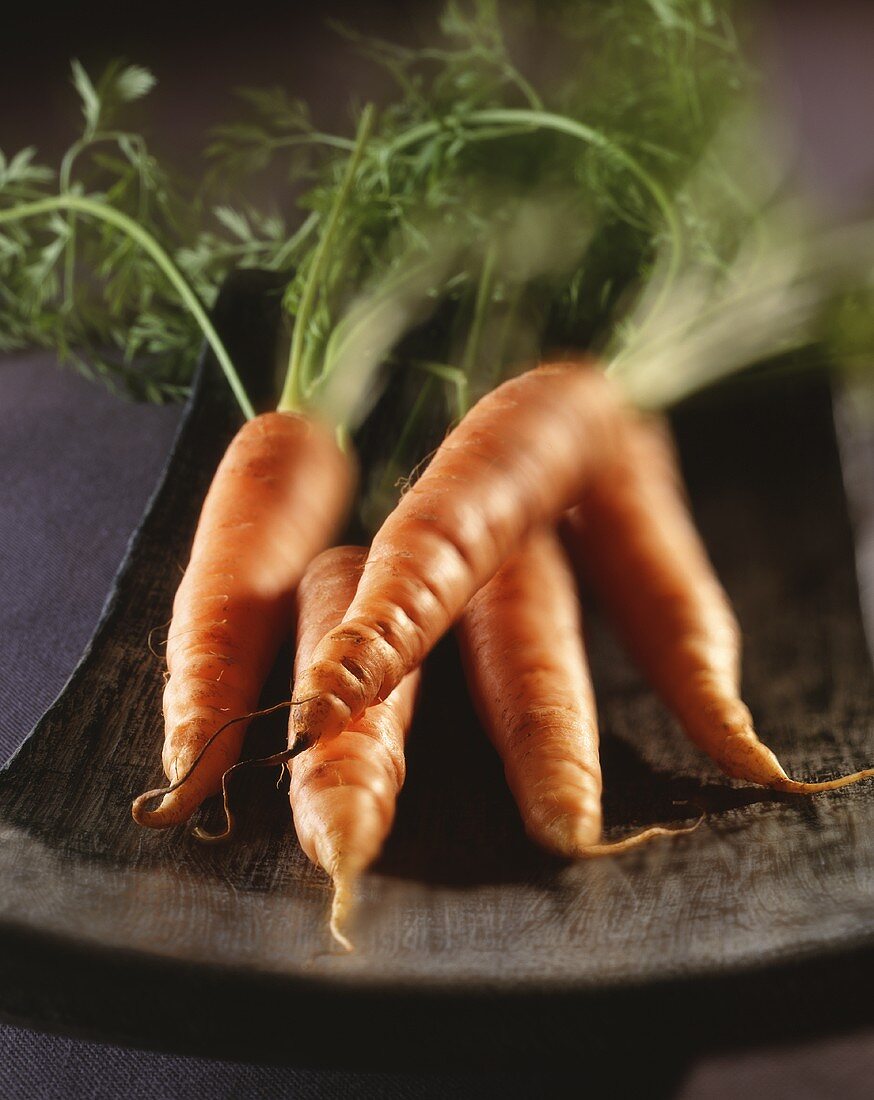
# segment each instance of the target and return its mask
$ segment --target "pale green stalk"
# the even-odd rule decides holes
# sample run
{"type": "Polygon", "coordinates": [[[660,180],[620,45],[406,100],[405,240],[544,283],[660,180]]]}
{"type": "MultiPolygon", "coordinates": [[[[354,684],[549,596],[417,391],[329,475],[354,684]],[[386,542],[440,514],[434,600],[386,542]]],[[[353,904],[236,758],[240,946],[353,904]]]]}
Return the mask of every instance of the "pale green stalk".
{"type": "Polygon", "coordinates": [[[269,149],[276,149],[311,144],[315,144],[347,151],[354,151],[356,141],[336,135],[320,132],[309,132],[275,139],[267,143],[269,149]]]}
{"type": "Polygon", "coordinates": [[[469,378],[478,358],[482,333],[493,287],[493,278],[496,261],[496,247],[490,244],[485,254],[475,300],[474,311],[462,359],[461,370],[469,378]]]}
{"type": "Polygon", "coordinates": [[[469,410],[470,404],[470,393],[469,378],[461,368],[448,364],[427,360],[412,360],[410,365],[414,367],[451,384],[455,390],[456,412],[456,419],[461,420],[469,410]]]}
{"type": "MultiPolygon", "coordinates": [[[[527,126],[562,133],[606,151],[633,174],[648,191],[662,214],[668,235],[670,249],[665,279],[651,309],[650,317],[657,315],[668,295],[681,265],[682,251],[682,237],[678,217],[666,191],[657,181],[637,160],[599,131],[576,120],[546,111],[522,108],[477,109],[459,120],[459,124],[472,127],[491,126],[527,126]]],[[[435,120],[418,125],[399,135],[388,145],[387,154],[391,155],[434,135],[444,127],[443,121],[435,120]]]]}
{"type": "Polygon", "coordinates": [[[0,210],[0,224],[22,220],[58,211],[74,211],[97,219],[112,225],[127,235],[147,253],[168,280],[196,321],[213,351],[220,366],[244,415],[251,420],[256,414],[229,355],[202,304],[170,256],[156,240],[134,220],[105,202],[77,195],[60,195],[0,210]]]}
{"type": "MultiPolygon", "coordinates": [[[[410,445],[418,425],[419,417],[424,413],[431,396],[434,371],[428,370],[429,375],[418,394],[412,409],[405,423],[384,469],[375,493],[376,502],[383,500],[387,492],[393,485],[389,479],[396,478],[402,457],[410,445]]],[[[381,515],[380,522],[385,518],[381,515]]]]}
{"type": "Polygon", "coordinates": [[[304,370],[306,333],[317,299],[322,275],[330,254],[330,249],[354,182],[356,173],[366,145],[374,119],[374,107],[368,104],[362,113],[354,148],[346,167],[345,173],[321,237],[308,268],[306,281],[295,321],[291,344],[288,369],[278,407],[280,411],[301,412],[304,401],[304,370]]]}
{"type": "MultiPolygon", "coordinates": [[[[120,145],[123,139],[127,139],[142,151],[146,148],[140,136],[123,131],[113,131],[98,131],[85,135],[73,144],[66,152],[61,163],[58,176],[59,188],[62,194],[70,193],[73,167],[78,156],[86,149],[98,143],[112,142],[120,145]]],[[[73,292],[75,273],[76,237],[76,218],[71,215],[68,220],[68,237],[65,249],[64,280],[64,307],[69,310],[74,307],[73,292]]],[[[145,191],[140,177],[140,216],[145,218],[145,191]]]]}
{"type": "Polygon", "coordinates": [[[285,243],[273,258],[272,267],[277,270],[281,270],[288,262],[300,243],[311,233],[318,223],[320,215],[314,210],[285,243]]]}

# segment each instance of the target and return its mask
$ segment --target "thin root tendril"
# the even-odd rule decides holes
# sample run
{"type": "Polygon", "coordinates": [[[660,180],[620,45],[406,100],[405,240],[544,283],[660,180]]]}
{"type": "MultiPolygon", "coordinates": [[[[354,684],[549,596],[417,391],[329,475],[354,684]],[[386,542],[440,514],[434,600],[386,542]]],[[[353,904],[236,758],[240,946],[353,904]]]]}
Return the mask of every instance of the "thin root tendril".
{"type": "MultiPolygon", "coordinates": [[[[162,799],[180,788],[193,774],[206,753],[218,737],[232,725],[251,719],[266,716],[282,709],[298,706],[312,700],[308,698],[301,700],[286,700],[269,707],[232,718],[219,727],[207,740],[184,773],[167,786],[146,791],[137,796],[132,802],[132,815],[137,824],[148,825],[150,816],[155,811],[148,809],[147,804],[158,798],[162,799]]],[[[310,743],[306,736],[298,736],[290,748],[272,757],[242,762],[254,766],[260,764],[264,766],[274,762],[284,764],[307,749],[310,743]]],[[[222,778],[222,788],[225,793],[225,780],[228,774],[241,764],[237,764],[226,770],[222,778]]],[[[230,829],[230,817],[225,803],[225,810],[229,820],[227,828],[230,829]]]]}
{"type": "Polygon", "coordinates": [[[577,854],[580,859],[597,858],[615,855],[641,846],[661,836],[676,836],[689,834],[697,830],[705,819],[706,815],[702,812],[698,819],[690,826],[653,826],[644,829],[627,837],[614,841],[588,845],[580,849],[577,854]]]}
{"type": "Polygon", "coordinates": [[[814,794],[846,787],[868,778],[874,777],[874,766],[830,780],[808,782],[795,780],[788,778],[774,781],[773,788],[796,794],[814,794]]]}

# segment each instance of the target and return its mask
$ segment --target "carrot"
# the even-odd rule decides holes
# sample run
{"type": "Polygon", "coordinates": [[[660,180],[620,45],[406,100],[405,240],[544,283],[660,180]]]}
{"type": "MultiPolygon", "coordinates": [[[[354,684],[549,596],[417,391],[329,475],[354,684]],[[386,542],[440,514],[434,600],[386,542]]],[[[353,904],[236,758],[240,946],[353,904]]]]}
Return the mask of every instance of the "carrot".
{"type": "Polygon", "coordinates": [[[773,752],[757,737],[750,713],[739,695],[741,638],[737,621],[709,560],[686,504],[675,454],[664,424],[641,418],[627,418],[612,466],[605,464],[595,473],[587,499],[570,513],[566,526],[570,550],[592,581],[629,648],[670,709],[675,713],[689,737],[731,777],[794,793],[815,793],[841,787],[874,774],[872,768],[824,782],[802,782],[789,778],[773,752]]]}
{"type": "MultiPolygon", "coordinates": [[[[333,737],[323,739],[312,750],[288,763],[291,775],[289,795],[299,841],[308,858],[332,877],[335,890],[330,925],[333,935],[347,950],[352,948],[343,931],[350,913],[355,880],[378,856],[393,821],[397,797],[405,777],[404,743],[411,723],[419,676],[414,671],[381,703],[368,709],[360,719],[333,737]]],[[[342,619],[357,586],[367,553],[365,548],[346,546],[326,551],[311,563],[301,583],[298,595],[298,640],[297,663],[305,665],[322,636],[342,619]]]]}
{"type": "Polygon", "coordinates": [[[353,485],[352,467],[326,426],[299,415],[271,412],[248,421],[234,438],[217,470],[201,512],[187,569],[176,593],[167,644],[167,679],[163,702],[165,725],[163,767],[172,787],[144,793],[133,802],[132,813],[139,824],[161,829],[185,821],[205,798],[219,791],[223,773],[238,759],[247,722],[226,722],[252,713],[278,649],[292,622],[294,591],[309,561],[327,544],[345,513],[353,485]],[[163,794],[158,806],[149,810],[148,802],[163,794]]]}
{"type": "Polygon", "coordinates": [[[339,732],[375,702],[385,698],[411,669],[419,664],[481,586],[489,580],[529,530],[553,519],[579,499],[593,472],[609,458],[620,403],[601,371],[573,364],[544,365],[507,382],[482,398],[445,440],[421,478],[408,490],[375,537],[356,594],[341,624],[327,634],[298,674],[292,719],[295,738],[302,745],[339,732]]]}
{"type": "Polygon", "coordinates": [[[684,830],[653,827],[617,842],[601,844],[602,822],[601,800],[602,778],[598,751],[597,712],[584,648],[580,608],[575,581],[556,535],[543,528],[532,535],[471,600],[457,627],[465,670],[479,716],[505,766],[505,774],[530,838],[561,857],[578,858],[615,853],[660,835],[684,830]]]}
{"type": "Polygon", "coordinates": [[[504,763],[506,777],[531,839],[560,855],[569,855],[598,842],[601,835],[601,775],[595,702],[584,649],[576,587],[554,534],[538,529],[470,601],[457,627],[465,672],[482,723],[504,763]]]}

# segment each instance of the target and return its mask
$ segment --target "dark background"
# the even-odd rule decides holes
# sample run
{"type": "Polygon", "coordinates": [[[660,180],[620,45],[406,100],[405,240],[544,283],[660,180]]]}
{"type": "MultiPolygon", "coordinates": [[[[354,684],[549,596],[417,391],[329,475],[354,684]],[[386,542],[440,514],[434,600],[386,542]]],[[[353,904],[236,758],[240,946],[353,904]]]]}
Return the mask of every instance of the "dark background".
{"type": "Polygon", "coordinates": [[[120,56],[153,69],[160,82],[150,97],[149,117],[155,148],[183,158],[203,147],[207,127],[234,117],[234,88],[245,84],[280,85],[310,101],[320,125],[349,128],[347,107],[351,88],[361,95],[378,95],[385,84],[374,68],[343,47],[328,22],[335,19],[377,35],[413,42],[434,27],[441,5],[430,2],[411,4],[333,2],[322,4],[255,0],[228,11],[206,5],[160,0],[144,5],[90,2],[31,12],[24,5],[4,16],[3,40],[16,45],[11,57],[7,48],[0,74],[0,101],[10,106],[0,112],[0,147],[5,150],[36,143],[49,152],[59,152],[79,124],[78,107],[67,80],[70,59],[76,56],[93,76],[110,60],[120,56]]]}
{"type": "MultiPolygon", "coordinates": [[[[0,703],[4,748],[33,723],[71,670],[96,621],[104,593],[156,478],[170,441],[178,411],[125,405],[70,375],[58,372],[47,355],[0,359],[0,407],[7,411],[0,454],[0,563],[3,573],[0,703]],[[124,455],[124,462],[94,462],[93,438],[124,455]],[[94,548],[83,563],[82,543],[94,548]]],[[[3,13],[0,77],[0,146],[6,153],[36,143],[51,161],[79,127],[78,108],[67,79],[69,58],[76,55],[92,73],[116,55],[152,67],[160,79],[149,110],[155,148],[185,162],[202,146],[207,127],[234,114],[234,85],[279,83],[313,102],[319,124],[346,130],[349,91],[379,98],[383,78],[341,46],[324,24],[326,17],[340,18],[371,32],[414,41],[433,27],[438,4],[247,2],[228,15],[217,7],[153,0],[148,6],[101,3],[72,4],[59,8],[20,5],[3,13]]],[[[3,1026],[0,1030],[0,1091],[5,1096],[117,1097],[368,1096],[473,1096],[495,1085],[507,1096],[574,1094],[620,1095],[622,1086],[608,1083],[609,1065],[583,1066],[573,1077],[551,1073],[483,1077],[319,1073],[145,1054],[3,1026]]],[[[791,118],[799,136],[798,164],[817,202],[836,210],[869,206],[874,189],[874,4],[785,2],[760,5],[759,49],[768,69],[774,114],[791,118]]],[[[671,1094],[687,1100],[751,1093],[773,1097],[868,1096],[874,1067],[874,1031],[729,1054],[677,1065],[667,1051],[663,1062],[639,1067],[639,1095],[671,1094]]],[[[529,41],[522,67],[536,68],[546,63],[529,41]]],[[[634,1061],[634,1036],[625,1049],[604,1058],[634,1061]]]]}
{"type": "MultiPolygon", "coordinates": [[[[327,23],[336,19],[372,34],[412,43],[430,38],[443,2],[357,2],[350,0],[308,3],[255,0],[229,10],[183,0],[151,0],[147,5],[89,1],[81,3],[5,5],[2,18],[3,63],[0,70],[0,146],[6,153],[36,143],[48,158],[62,150],[79,125],[77,104],[68,84],[69,60],[76,56],[92,74],[116,56],[151,67],[160,80],[148,107],[156,150],[183,159],[203,146],[207,127],[233,116],[235,86],[279,84],[309,100],[321,125],[347,128],[349,94],[378,98],[386,79],[342,44],[327,23]]],[[[874,99],[874,5],[868,0],[764,0],[737,6],[759,26],[757,50],[770,77],[768,95],[776,115],[791,119],[799,138],[799,158],[805,175],[824,201],[843,206],[869,201],[874,191],[874,142],[870,130],[874,99]]],[[[529,74],[549,73],[550,60],[539,35],[516,35],[510,18],[504,21],[516,61],[529,74]]],[[[540,15],[550,4],[530,4],[540,15]]]]}

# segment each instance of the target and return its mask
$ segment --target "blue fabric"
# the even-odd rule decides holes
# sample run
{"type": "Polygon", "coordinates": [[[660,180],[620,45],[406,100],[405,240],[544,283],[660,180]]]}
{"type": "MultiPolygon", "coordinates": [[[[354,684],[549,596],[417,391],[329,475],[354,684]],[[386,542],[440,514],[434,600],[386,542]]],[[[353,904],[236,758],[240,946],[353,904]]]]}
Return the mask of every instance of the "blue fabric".
{"type": "Polygon", "coordinates": [[[8,757],[61,690],[92,633],[110,583],[166,459],[180,412],[178,407],[137,406],[56,367],[52,356],[30,355],[0,361],[0,406],[4,411],[0,443],[0,575],[3,579],[0,611],[0,757],[8,757]]]}
{"type": "Polygon", "coordinates": [[[388,1096],[400,1100],[441,1100],[494,1095],[506,1100],[522,1100],[535,1096],[574,1096],[579,1092],[580,1076],[573,1074],[526,1073],[493,1075],[357,1073],[345,1071],[311,1071],[142,1052],[61,1037],[43,1035],[23,1029],[0,1026],[0,1094],[7,1100],[116,1100],[146,1097],[158,1100],[238,1100],[254,1098],[293,1098],[297,1100],[379,1100],[388,1096]]]}

